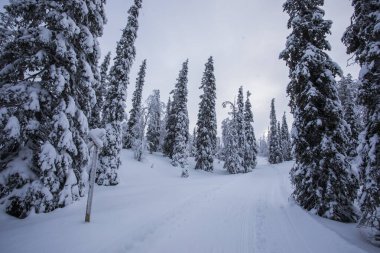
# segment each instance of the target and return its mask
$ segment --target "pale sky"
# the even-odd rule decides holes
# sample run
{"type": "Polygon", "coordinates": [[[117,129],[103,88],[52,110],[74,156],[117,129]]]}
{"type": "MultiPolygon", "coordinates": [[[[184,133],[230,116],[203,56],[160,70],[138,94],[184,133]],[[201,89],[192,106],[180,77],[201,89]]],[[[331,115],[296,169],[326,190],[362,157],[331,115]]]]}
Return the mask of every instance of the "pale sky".
{"type": "MultiPolygon", "coordinates": [[[[281,11],[284,0],[159,0],[143,0],[143,5],[139,21],[138,37],[136,43],[137,56],[131,74],[130,85],[128,89],[128,112],[130,108],[131,95],[134,89],[136,74],[143,59],[147,58],[147,68],[146,81],[143,93],[144,99],[155,89],[160,89],[162,99],[166,104],[170,92],[174,87],[182,62],[189,58],[188,106],[191,132],[196,124],[200,92],[199,88],[206,61],[211,54],[214,58],[217,93],[217,105],[218,135],[221,135],[220,124],[227,115],[228,109],[224,109],[221,104],[226,100],[233,100],[236,96],[239,86],[243,85],[245,91],[252,91],[251,101],[253,106],[255,134],[257,138],[261,136],[269,125],[269,119],[270,99],[276,98],[277,119],[281,118],[284,111],[287,112],[289,126],[291,120],[286,93],[286,86],[288,82],[288,69],[283,61],[278,59],[279,54],[285,45],[286,37],[290,32],[285,26],[289,16],[281,11]]],[[[340,39],[345,29],[349,24],[353,9],[348,0],[325,0],[326,18],[333,20],[332,33],[328,38],[332,47],[330,55],[341,67],[345,73],[352,73],[354,77],[358,75],[358,66],[346,67],[349,57],[345,52],[345,48],[340,39]]],[[[133,0],[108,0],[106,7],[108,22],[104,30],[104,36],[100,39],[101,49],[104,54],[108,51],[114,52],[115,46],[127,21],[127,12],[133,0]]]]}
{"type": "MultiPolygon", "coordinates": [[[[160,89],[162,101],[166,103],[170,92],[174,87],[182,62],[189,58],[188,106],[191,132],[196,123],[200,92],[199,88],[206,61],[211,54],[214,58],[217,93],[217,105],[218,135],[221,135],[220,124],[229,110],[222,107],[222,102],[228,100],[233,101],[237,94],[239,86],[244,85],[244,91],[251,90],[251,101],[253,106],[255,134],[257,139],[265,132],[269,124],[270,99],[276,98],[277,120],[286,110],[289,126],[291,121],[286,93],[286,86],[288,82],[288,69],[283,61],[278,59],[279,53],[284,49],[286,38],[290,32],[286,26],[288,15],[282,11],[283,0],[143,0],[142,8],[139,18],[139,27],[136,45],[137,55],[131,73],[130,84],[128,88],[128,112],[130,109],[131,99],[139,66],[143,59],[147,59],[146,81],[143,93],[144,101],[154,89],[160,89]]],[[[332,34],[328,39],[332,47],[331,58],[340,65],[345,74],[350,73],[356,78],[358,72],[358,65],[347,67],[347,60],[351,57],[345,54],[345,48],[341,41],[342,34],[349,24],[353,9],[349,0],[325,0],[326,19],[333,20],[332,34]]],[[[116,44],[127,21],[127,12],[133,0],[107,0],[106,11],[108,22],[104,28],[104,34],[100,41],[102,57],[110,50],[114,56],[116,44]]],[[[8,0],[0,0],[2,6],[8,0]]]]}

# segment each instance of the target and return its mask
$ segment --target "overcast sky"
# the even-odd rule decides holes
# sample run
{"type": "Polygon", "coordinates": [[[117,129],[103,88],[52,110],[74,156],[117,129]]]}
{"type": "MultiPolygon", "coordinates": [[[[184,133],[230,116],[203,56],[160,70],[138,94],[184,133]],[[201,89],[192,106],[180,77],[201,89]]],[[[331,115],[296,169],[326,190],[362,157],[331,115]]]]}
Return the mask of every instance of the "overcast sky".
{"type": "MultiPolygon", "coordinates": [[[[206,61],[211,54],[214,58],[217,93],[217,105],[218,135],[220,135],[220,123],[227,115],[228,109],[224,109],[221,104],[226,100],[233,101],[236,96],[239,86],[244,85],[244,91],[250,90],[252,94],[251,99],[253,106],[255,132],[258,139],[269,126],[269,118],[270,100],[276,97],[276,108],[278,120],[286,110],[289,124],[291,120],[286,93],[286,86],[288,82],[288,69],[283,61],[278,59],[278,55],[284,47],[287,35],[291,32],[285,27],[289,16],[282,11],[283,0],[143,0],[142,8],[139,18],[139,25],[138,36],[136,43],[137,55],[131,74],[130,84],[128,88],[128,111],[130,110],[131,98],[134,89],[136,74],[143,59],[147,58],[147,72],[143,95],[145,100],[153,89],[160,89],[162,100],[166,103],[170,92],[174,87],[182,62],[189,58],[188,106],[190,119],[190,133],[196,124],[200,91],[199,88],[206,61]]],[[[349,0],[325,0],[326,18],[333,20],[332,33],[328,38],[332,47],[330,55],[341,67],[346,74],[350,73],[356,78],[358,71],[358,66],[347,67],[348,56],[340,39],[345,29],[349,25],[352,8],[349,0]]],[[[127,21],[127,12],[133,1],[129,0],[107,0],[106,11],[108,22],[104,29],[104,34],[100,42],[103,57],[108,51],[114,53],[116,44],[127,21]]],[[[8,1],[0,0],[3,4],[8,1]]]]}
{"type": "MultiPolygon", "coordinates": [[[[278,119],[282,116],[283,112],[287,112],[289,124],[291,120],[286,93],[286,86],[288,82],[288,69],[283,61],[278,59],[279,52],[284,48],[286,37],[290,32],[285,26],[289,16],[281,10],[284,0],[161,0],[143,0],[143,6],[139,21],[138,37],[136,43],[137,55],[131,75],[130,85],[128,89],[128,98],[129,112],[131,96],[134,89],[136,74],[143,59],[147,58],[147,72],[143,95],[144,99],[155,89],[160,89],[162,99],[166,104],[170,90],[174,87],[182,62],[189,58],[189,100],[188,104],[191,132],[196,123],[200,91],[199,88],[206,61],[211,54],[214,58],[217,93],[217,105],[218,135],[220,135],[220,123],[227,115],[228,109],[224,109],[221,105],[223,101],[235,99],[239,86],[243,85],[245,91],[250,89],[255,123],[254,124],[257,138],[262,135],[269,125],[269,111],[271,98],[276,98],[276,110],[278,119]]],[[[345,29],[349,25],[352,8],[349,0],[325,0],[326,18],[333,20],[332,35],[328,37],[332,47],[330,55],[342,68],[345,73],[352,73],[354,77],[358,75],[358,66],[346,67],[348,58],[340,39],[345,29]]],[[[108,0],[106,7],[108,22],[104,30],[104,36],[100,39],[101,49],[104,54],[108,51],[114,52],[115,46],[121,35],[121,29],[126,25],[127,11],[133,0],[108,0]]]]}

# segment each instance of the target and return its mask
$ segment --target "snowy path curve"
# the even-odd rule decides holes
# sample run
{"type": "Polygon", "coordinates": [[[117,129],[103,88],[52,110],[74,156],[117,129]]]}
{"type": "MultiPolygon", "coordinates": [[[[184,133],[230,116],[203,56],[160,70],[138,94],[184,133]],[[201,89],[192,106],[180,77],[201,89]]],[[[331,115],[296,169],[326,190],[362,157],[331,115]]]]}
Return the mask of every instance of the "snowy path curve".
{"type": "Polygon", "coordinates": [[[190,179],[179,178],[180,169],[168,166],[168,161],[162,158],[160,154],[149,156],[143,163],[133,162],[131,152],[123,152],[123,166],[120,174],[121,184],[116,187],[97,187],[95,192],[92,222],[86,225],[82,220],[84,216],[85,199],[67,208],[43,215],[34,215],[22,221],[0,214],[0,252],[40,252],[76,252],[80,253],[113,252],[155,252],[240,253],[341,253],[353,253],[376,252],[358,247],[329,228],[317,219],[287,199],[291,191],[288,175],[292,163],[286,163],[274,166],[268,165],[264,159],[260,159],[257,168],[250,174],[229,175],[217,164],[214,174],[191,170],[190,179]]]}

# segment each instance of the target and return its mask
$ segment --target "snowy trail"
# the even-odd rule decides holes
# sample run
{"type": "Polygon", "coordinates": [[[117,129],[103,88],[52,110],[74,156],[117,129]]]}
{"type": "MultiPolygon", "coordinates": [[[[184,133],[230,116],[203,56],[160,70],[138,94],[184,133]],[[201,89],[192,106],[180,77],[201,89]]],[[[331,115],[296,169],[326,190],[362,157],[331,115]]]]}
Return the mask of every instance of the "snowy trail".
{"type": "MultiPolygon", "coordinates": [[[[180,170],[171,166],[159,154],[150,156],[141,164],[129,159],[132,153],[124,152],[124,165],[120,174],[121,182],[119,186],[106,188],[96,187],[91,224],[83,224],[85,199],[69,207],[48,214],[36,215],[21,221],[5,215],[0,215],[0,251],[9,253],[16,252],[128,252],[208,252],[301,253],[351,253],[378,252],[378,248],[371,247],[362,242],[361,248],[353,244],[287,199],[291,191],[288,175],[292,163],[286,163],[274,166],[268,165],[264,159],[260,159],[257,168],[250,174],[228,175],[218,163],[215,173],[190,170],[190,179],[179,178],[180,170]]],[[[348,228],[352,230],[352,223],[348,228]]]]}
{"type": "Polygon", "coordinates": [[[299,252],[339,252],[356,253],[365,252],[344,240],[333,232],[328,230],[297,207],[288,202],[288,194],[287,173],[279,172],[277,167],[268,165],[260,165],[255,172],[248,175],[235,175],[233,181],[217,189],[190,201],[181,210],[181,214],[162,226],[152,235],[146,238],[144,244],[139,247],[134,248],[135,252],[258,252],[262,253],[299,252]]]}

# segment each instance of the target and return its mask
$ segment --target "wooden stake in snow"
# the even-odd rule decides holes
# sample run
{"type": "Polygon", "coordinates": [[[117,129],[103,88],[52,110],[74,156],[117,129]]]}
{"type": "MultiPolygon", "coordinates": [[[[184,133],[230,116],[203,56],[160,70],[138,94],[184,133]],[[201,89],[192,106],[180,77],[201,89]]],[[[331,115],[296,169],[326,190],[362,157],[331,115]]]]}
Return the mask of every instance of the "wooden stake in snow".
{"type": "Polygon", "coordinates": [[[91,141],[89,147],[90,150],[92,146],[94,150],[93,152],[91,168],[89,182],[89,189],[87,203],[86,209],[85,222],[90,222],[90,217],[92,204],[93,194],[95,182],[96,173],[98,157],[99,150],[101,149],[103,145],[102,138],[105,134],[105,133],[104,129],[92,129],[89,135],[91,141]]]}

